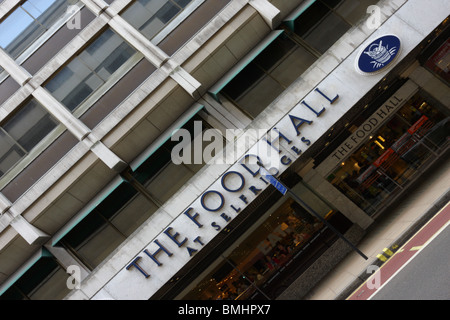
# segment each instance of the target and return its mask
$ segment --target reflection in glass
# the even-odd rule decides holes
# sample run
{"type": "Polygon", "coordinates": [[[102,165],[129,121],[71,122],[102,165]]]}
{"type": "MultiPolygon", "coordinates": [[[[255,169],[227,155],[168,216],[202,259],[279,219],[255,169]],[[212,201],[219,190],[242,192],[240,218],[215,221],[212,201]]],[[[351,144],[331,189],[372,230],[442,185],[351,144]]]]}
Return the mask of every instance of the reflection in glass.
{"type": "Polygon", "coordinates": [[[128,8],[122,15],[123,18],[142,33],[149,39],[151,39],[169,22],[191,2],[191,0],[138,0],[128,8]]]}
{"type": "Polygon", "coordinates": [[[235,77],[224,88],[220,93],[223,94],[237,105],[253,119],[258,115],[280,94],[294,81],[313,64],[316,59],[312,54],[302,47],[297,44],[289,37],[285,34],[282,34],[269,45],[235,77]]]}
{"type": "Polygon", "coordinates": [[[36,40],[54,24],[66,11],[67,7],[66,0],[28,0],[18,7],[7,17],[0,23],[0,46],[15,59],[36,40]]]}
{"type": "Polygon", "coordinates": [[[50,116],[43,107],[40,106],[36,100],[32,99],[27,103],[16,113],[6,121],[0,125],[0,177],[8,171],[27,154],[57,126],[57,121],[50,116]]]}
{"type": "Polygon", "coordinates": [[[73,111],[95,91],[100,87],[123,65],[137,52],[130,46],[118,35],[108,28],[93,42],[82,52],[77,56],[66,66],[62,69],[45,85],[46,89],[50,91],[56,99],[66,106],[69,110],[73,111]]]}
{"type": "Polygon", "coordinates": [[[450,117],[434,106],[419,92],[407,102],[382,126],[376,132],[372,133],[370,139],[346,160],[327,178],[331,183],[368,214],[373,214],[387,200],[397,194],[420,173],[420,169],[436,158],[438,154],[444,150],[448,143],[450,135],[450,117]]]}

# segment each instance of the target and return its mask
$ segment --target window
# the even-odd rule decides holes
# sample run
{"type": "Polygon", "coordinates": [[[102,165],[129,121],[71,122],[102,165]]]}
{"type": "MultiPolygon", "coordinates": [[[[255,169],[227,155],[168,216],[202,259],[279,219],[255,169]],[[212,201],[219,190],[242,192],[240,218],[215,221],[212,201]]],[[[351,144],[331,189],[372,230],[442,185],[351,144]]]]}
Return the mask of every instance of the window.
{"type": "Polygon", "coordinates": [[[127,225],[139,222],[142,217],[148,217],[150,213],[148,209],[152,206],[141,196],[137,196],[137,191],[130,185],[126,183],[122,183],[74,228],[61,240],[62,244],[78,256],[88,268],[93,269],[98,265],[118,246],[125,240],[128,234],[127,225]]]}
{"type": "Polygon", "coordinates": [[[31,45],[44,33],[60,18],[64,15],[67,9],[67,4],[66,0],[29,0],[24,2],[0,23],[0,46],[15,59],[31,45]]]}
{"type": "MultiPolygon", "coordinates": [[[[251,119],[255,118],[318,59],[344,34],[354,25],[358,23],[366,14],[367,6],[379,2],[375,0],[315,0],[299,17],[286,23],[284,31],[255,58],[250,62],[230,81],[221,89],[220,94],[235,105],[251,119]]],[[[216,91],[212,95],[217,96],[216,91]]]]}
{"type": "Polygon", "coordinates": [[[54,95],[54,97],[70,110],[73,111],[94,92],[109,80],[112,75],[137,52],[130,46],[119,36],[110,29],[107,29],[92,43],[66,66],[55,75],[44,87],[54,95]]]}
{"type": "Polygon", "coordinates": [[[300,37],[308,45],[319,54],[323,54],[344,34],[353,26],[357,24],[366,14],[366,11],[369,6],[377,3],[377,0],[318,0],[312,5],[299,17],[294,21],[294,33],[300,37]]]}
{"type": "MultiPolygon", "coordinates": [[[[401,192],[407,185],[421,174],[421,170],[438,158],[448,146],[450,134],[450,117],[447,110],[437,102],[426,96],[423,92],[419,92],[408,101],[384,124],[378,129],[370,134],[367,141],[346,159],[342,159],[341,166],[335,170],[327,177],[328,181],[343,193],[368,214],[372,215],[388,201],[401,192]]],[[[351,132],[355,132],[359,128],[354,126],[351,132]]]]}
{"type": "Polygon", "coordinates": [[[0,300],[61,300],[70,292],[66,284],[68,276],[64,268],[62,268],[51,254],[46,253],[29,269],[7,290],[0,296],[0,300]]]}
{"type": "MultiPolygon", "coordinates": [[[[243,233],[234,243],[227,245],[226,253],[220,254],[219,258],[208,264],[206,276],[200,276],[191,282],[195,287],[190,286],[178,295],[176,299],[193,300],[256,300],[275,299],[294,277],[298,275],[310,265],[311,257],[319,251],[329,237],[326,233],[333,233],[325,227],[323,222],[314,216],[301,205],[290,198],[282,198],[272,206],[265,209],[260,219],[253,224],[253,228],[243,233]]],[[[331,207],[309,189],[305,183],[301,182],[295,187],[295,192],[301,196],[314,211],[338,229],[343,230],[352,224],[337,211],[331,207]]],[[[197,270],[197,275],[205,270],[197,270]]]]}
{"type": "Polygon", "coordinates": [[[151,39],[160,31],[193,0],[136,0],[121,16],[134,27],[137,29],[149,39],[151,39]]]}
{"type": "Polygon", "coordinates": [[[221,92],[223,94],[241,108],[249,117],[254,118],[260,113],[281,93],[311,65],[315,62],[317,58],[297,43],[290,37],[286,33],[282,33],[252,61],[231,81],[225,86],[221,92]]]}
{"type": "MultiPolygon", "coordinates": [[[[201,168],[204,164],[185,164],[175,165],[171,158],[171,150],[176,144],[169,139],[134,171],[130,170],[122,174],[123,182],[104,199],[79,223],[61,239],[60,243],[80,258],[88,268],[93,269],[97,266],[128,237],[168,200],[173,195],[201,168]]],[[[182,127],[194,133],[194,121],[202,121],[203,130],[210,127],[197,115],[182,127]]]]}
{"type": "Polygon", "coordinates": [[[24,157],[57,126],[58,122],[52,117],[46,111],[36,100],[32,99],[10,118],[0,125],[0,177],[13,167],[18,162],[24,157]]]}

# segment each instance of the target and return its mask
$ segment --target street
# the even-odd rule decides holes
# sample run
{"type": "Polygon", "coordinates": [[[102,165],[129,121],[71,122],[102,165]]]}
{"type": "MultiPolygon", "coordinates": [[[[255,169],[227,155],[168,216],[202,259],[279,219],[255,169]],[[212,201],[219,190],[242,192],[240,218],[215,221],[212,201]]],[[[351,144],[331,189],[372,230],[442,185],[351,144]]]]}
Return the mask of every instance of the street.
{"type": "Polygon", "coordinates": [[[372,300],[450,300],[450,256],[448,248],[450,241],[450,227],[448,226],[437,236],[422,250],[395,276],[372,296],[372,300]]]}
{"type": "Polygon", "coordinates": [[[450,229],[449,225],[450,215],[450,204],[448,204],[431,219],[412,237],[359,288],[346,299],[349,300],[446,300],[450,299],[450,257],[448,246],[450,239],[450,229]]]}

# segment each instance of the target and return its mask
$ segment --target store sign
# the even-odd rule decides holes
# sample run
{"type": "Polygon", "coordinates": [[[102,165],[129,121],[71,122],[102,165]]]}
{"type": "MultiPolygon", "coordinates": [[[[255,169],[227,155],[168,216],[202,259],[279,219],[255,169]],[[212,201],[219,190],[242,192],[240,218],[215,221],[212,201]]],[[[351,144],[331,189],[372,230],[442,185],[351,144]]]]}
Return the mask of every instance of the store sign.
{"type": "Polygon", "coordinates": [[[419,88],[411,81],[409,81],[393,95],[375,112],[362,124],[337,148],[317,167],[318,173],[324,176],[326,176],[334,170],[363,144],[395,113],[400,109],[403,105],[419,88]]]}
{"type": "MultiPolygon", "coordinates": [[[[231,221],[266,188],[276,180],[270,180],[278,176],[288,168],[313,142],[313,138],[309,136],[307,128],[317,126],[316,122],[326,122],[333,118],[333,114],[327,112],[328,106],[333,105],[338,101],[339,95],[328,96],[329,90],[323,90],[316,88],[307,99],[301,101],[283,119],[285,124],[274,128],[255,144],[217,180],[179,215],[172,223],[137,256],[126,266],[126,270],[138,275],[141,280],[156,278],[151,275],[157,274],[159,279],[165,278],[169,274],[173,275],[177,270],[176,266],[180,267],[187,263],[189,259],[199,251],[221,231],[226,231],[227,224],[231,221]]],[[[286,192],[281,186],[277,186],[278,190],[286,192]]]]}
{"type": "Polygon", "coordinates": [[[377,169],[381,167],[386,170],[399,158],[405,155],[410,148],[416,144],[428,131],[433,125],[427,116],[424,115],[414,124],[388,149],[367,168],[355,181],[366,187],[370,186],[378,176],[374,176],[370,179],[368,179],[377,169]]]}
{"type": "Polygon", "coordinates": [[[401,41],[397,36],[393,35],[387,35],[380,37],[373,41],[361,51],[361,52],[358,56],[356,63],[356,68],[360,73],[367,74],[375,74],[383,70],[394,61],[399,54],[401,47],[401,41]]]}

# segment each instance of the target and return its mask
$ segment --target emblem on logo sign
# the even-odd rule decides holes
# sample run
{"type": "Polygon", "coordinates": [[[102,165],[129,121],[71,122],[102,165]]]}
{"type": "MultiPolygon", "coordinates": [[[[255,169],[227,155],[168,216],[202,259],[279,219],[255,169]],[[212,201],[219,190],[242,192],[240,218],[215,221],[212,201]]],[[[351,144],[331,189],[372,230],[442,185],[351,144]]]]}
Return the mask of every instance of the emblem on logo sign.
{"type": "Polygon", "coordinates": [[[360,73],[367,74],[375,74],[381,71],[394,61],[399,54],[401,46],[400,39],[393,35],[385,35],[373,41],[361,51],[356,62],[356,68],[360,73]]]}

